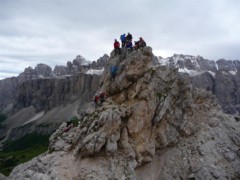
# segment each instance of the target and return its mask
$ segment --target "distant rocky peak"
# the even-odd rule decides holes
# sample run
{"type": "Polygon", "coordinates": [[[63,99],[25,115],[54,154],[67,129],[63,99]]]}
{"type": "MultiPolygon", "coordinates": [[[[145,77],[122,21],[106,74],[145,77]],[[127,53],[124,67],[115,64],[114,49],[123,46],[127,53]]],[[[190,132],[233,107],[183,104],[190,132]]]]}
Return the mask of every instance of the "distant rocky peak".
{"type": "Polygon", "coordinates": [[[77,66],[84,65],[89,65],[90,63],[90,61],[86,60],[83,56],[79,55],[78,54],[74,60],[73,59],[73,64],[77,66]]]}
{"type": "Polygon", "coordinates": [[[98,59],[104,59],[108,60],[109,59],[109,55],[105,54],[103,56],[98,59]]]}
{"type": "Polygon", "coordinates": [[[26,68],[23,70],[25,71],[20,74],[25,73],[29,73],[33,72],[33,68],[30,66],[26,68]]]}
{"type": "Polygon", "coordinates": [[[38,64],[34,69],[31,67],[25,68],[24,72],[20,73],[18,77],[20,83],[24,82],[25,81],[36,79],[50,77],[52,73],[52,71],[51,67],[45,64],[38,64]]]}
{"type": "Polygon", "coordinates": [[[37,64],[37,65],[34,69],[35,74],[39,76],[48,77],[50,76],[52,72],[52,68],[49,66],[45,64],[39,63],[41,64],[37,64]]]}
{"type": "Polygon", "coordinates": [[[90,66],[91,69],[100,69],[104,67],[109,61],[109,57],[110,58],[107,54],[104,54],[104,55],[95,61],[92,62],[90,66]]]}
{"type": "Polygon", "coordinates": [[[68,74],[68,70],[66,69],[69,69],[65,66],[61,65],[56,65],[53,71],[52,75],[55,76],[62,76],[68,74]]]}

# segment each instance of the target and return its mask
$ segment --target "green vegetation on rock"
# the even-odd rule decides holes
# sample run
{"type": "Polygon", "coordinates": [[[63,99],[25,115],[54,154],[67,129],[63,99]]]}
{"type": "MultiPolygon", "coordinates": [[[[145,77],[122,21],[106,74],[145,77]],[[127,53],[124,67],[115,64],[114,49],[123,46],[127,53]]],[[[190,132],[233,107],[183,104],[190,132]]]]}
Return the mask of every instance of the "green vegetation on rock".
{"type": "Polygon", "coordinates": [[[75,127],[77,127],[79,123],[79,119],[75,116],[70,120],[72,122],[75,127]]]}
{"type": "Polygon", "coordinates": [[[34,157],[47,151],[48,147],[49,139],[49,135],[42,135],[35,133],[30,133],[32,134],[28,134],[21,138],[15,141],[9,141],[5,143],[2,151],[0,151],[0,173],[4,174],[5,175],[9,175],[14,167],[20,164],[30,160],[34,157]]]}

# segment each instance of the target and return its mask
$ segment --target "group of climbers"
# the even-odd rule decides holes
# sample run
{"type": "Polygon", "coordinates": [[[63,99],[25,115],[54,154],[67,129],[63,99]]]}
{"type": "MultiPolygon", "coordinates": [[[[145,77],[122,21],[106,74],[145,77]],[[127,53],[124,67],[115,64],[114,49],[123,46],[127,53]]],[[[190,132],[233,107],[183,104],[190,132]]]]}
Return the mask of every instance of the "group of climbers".
{"type": "Polygon", "coordinates": [[[122,43],[122,49],[124,47],[128,48],[132,48],[132,40],[133,38],[131,34],[129,32],[126,37],[125,33],[124,35],[123,33],[120,37],[120,39],[122,43]]]}
{"type": "Polygon", "coordinates": [[[102,105],[102,104],[105,100],[106,98],[106,94],[104,92],[100,92],[98,96],[98,94],[95,94],[94,99],[93,98],[95,108],[102,105]]]}
{"type": "MultiPolygon", "coordinates": [[[[138,48],[146,46],[146,42],[144,41],[142,37],[140,37],[138,41],[134,41],[134,45],[133,47],[132,38],[133,40],[132,34],[128,33],[126,37],[126,34],[122,34],[120,37],[121,42],[122,44],[122,48],[124,48],[124,47],[128,49],[138,49],[138,48]]],[[[118,39],[115,39],[114,44],[115,55],[120,54],[121,54],[120,43],[116,40],[118,39]]]]}
{"type": "MultiPolygon", "coordinates": [[[[120,37],[122,48],[133,49],[138,49],[138,48],[146,46],[146,43],[141,36],[139,39],[139,41],[135,41],[134,40],[135,44],[133,47],[132,40],[133,38],[131,34],[129,32],[126,37],[125,33],[124,35],[123,33],[120,37]]],[[[102,105],[106,98],[106,96],[104,92],[100,92],[100,94],[95,94],[93,101],[94,103],[95,108],[102,105]]],[[[117,72],[118,69],[116,65],[112,65],[110,70],[111,74],[111,76],[110,80],[114,82],[117,72]]],[[[114,45],[114,51],[115,55],[119,54],[120,56],[121,52],[120,43],[115,38],[114,45]]]]}

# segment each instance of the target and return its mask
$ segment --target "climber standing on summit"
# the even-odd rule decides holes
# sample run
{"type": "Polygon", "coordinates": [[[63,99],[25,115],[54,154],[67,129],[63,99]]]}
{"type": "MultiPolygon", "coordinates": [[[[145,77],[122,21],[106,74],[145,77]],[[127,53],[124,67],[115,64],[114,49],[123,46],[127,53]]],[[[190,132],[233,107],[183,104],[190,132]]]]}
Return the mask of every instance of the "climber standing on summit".
{"type": "Polygon", "coordinates": [[[126,38],[125,34],[122,34],[120,37],[120,39],[122,43],[122,48],[125,47],[126,42],[126,38]]]}
{"type": "Polygon", "coordinates": [[[115,38],[114,45],[115,55],[115,57],[118,51],[119,56],[121,54],[120,45],[120,44],[115,38]]]}
{"type": "Polygon", "coordinates": [[[127,42],[128,41],[132,41],[133,38],[131,34],[130,35],[129,31],[126,37],[127,42]]]}

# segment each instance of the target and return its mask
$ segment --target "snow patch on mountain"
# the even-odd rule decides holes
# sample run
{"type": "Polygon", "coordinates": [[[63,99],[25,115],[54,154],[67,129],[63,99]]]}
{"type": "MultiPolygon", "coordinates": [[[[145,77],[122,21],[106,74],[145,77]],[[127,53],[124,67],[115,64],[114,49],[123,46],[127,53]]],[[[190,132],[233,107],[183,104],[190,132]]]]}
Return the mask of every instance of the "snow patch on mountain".
{"type": "Polygon", "coordinates": [[[179,68],[179,70],[178,71],[182,73],[186,73],[190,75],[191,76],[195,76],[200,74],[203,72],[192,70],[190,70],[186,68],[179,68]]]}
{"type": "Polygon", "coordinates": [[[85,73],[88,74],[93,74],[91,75],[95,74],[98,75],[102,75],[102,74],[104,70],[104,68],[100,69],[90,69],[85,73]]]}
{"type": "Polygon", "coordinates": [[[215,77],[216,73],[211,71],[207,71],[214,77],[215,77]]]}
{"type": "Polygon", "coordinates": [[[232,75],[236,75],[237,71],[230,71],[228,72],[232,74],[232,75]]]}

